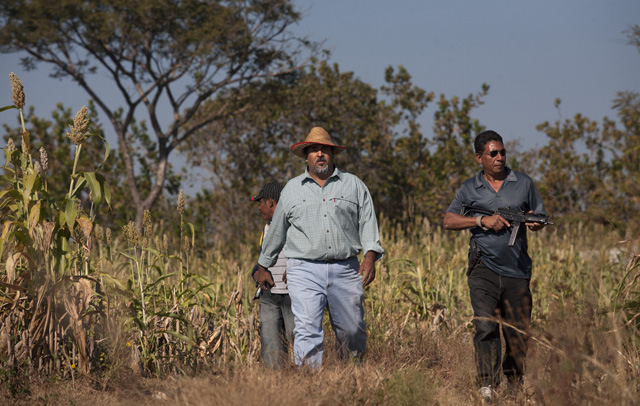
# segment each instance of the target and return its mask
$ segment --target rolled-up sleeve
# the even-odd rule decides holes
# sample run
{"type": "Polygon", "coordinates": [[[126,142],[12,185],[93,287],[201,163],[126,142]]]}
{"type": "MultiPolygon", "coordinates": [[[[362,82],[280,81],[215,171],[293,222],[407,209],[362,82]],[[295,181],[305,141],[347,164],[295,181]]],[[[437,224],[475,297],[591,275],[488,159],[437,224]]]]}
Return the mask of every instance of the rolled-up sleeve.
{"type": "Polygon", "coordinates": [[[376,261],[382,258],[384,254],[384,250],[381,245],[377,220],[375,214],[374,204],[369,191],[365,184],[361,182],[360,184],[359,199],[359,223],[360,239],[364,255],[365,254],[370,251],[376,252],[376,261]]]}
{"type": "Polygon", "coordinates": [[[277,205],[270,224],[269,229],[262,246],[262,250],[258,260],[258,264],[266,268],[270,268],[275,264],[282,249],[286,242],[287,235],[287,231],[289,224],[286,217],[287,208],[284,196],[286,188],[282,192],[279,204],[277,205]]]}

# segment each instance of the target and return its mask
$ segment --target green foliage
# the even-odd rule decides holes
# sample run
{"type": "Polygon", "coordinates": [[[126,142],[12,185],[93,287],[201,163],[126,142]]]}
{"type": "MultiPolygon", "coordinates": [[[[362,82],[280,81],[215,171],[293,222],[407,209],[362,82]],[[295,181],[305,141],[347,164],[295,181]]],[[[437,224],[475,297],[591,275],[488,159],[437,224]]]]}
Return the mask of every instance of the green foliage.
{"type": "MultiPolygon", "coordinates": [[[[2,303],[0,315],[5,322],[2,329],[3,334],[16,337],[14,345],[9,337],[8,350],[9,363],[41,360],[43,355],[68,357],[70,348],[63,343],[59,348],[55,336],[65,330],[70,331],[65,335],[73,337],[79,349],[78,364],[83,373],[89,371],[87,344],[82,315],[90,306],[92,293],[91,261],[89,257],[96,214],[94,209],[102,203],[110,205],[110,192],[103,176],[94,171],[78,170],[78,164],[83,144],[92,137],[98,137],[88,127],[86,108],[78,112],[68,135],[75,143],[73,168],[66,181],[69,185],[68,192],[57,197],[49,193],[47,177],[50,161],[44,149],[40,152],[40,159],[34,160],[31,153],[32,142],[31,135],[24,127],[18,133],[21,140],[20,151],[16,147],[11,137],[5,150],[6,161],[3,167],[5,173],[0,179],[0,219],[3,223],[0,255],[5,261],[6,274],[2,286],[2,303]],[[84,206],[80,197],[84,194],[91,196],[84,206]],[[23,333],[28,331],[30,344],[27,348],[23,333]]],[[[53,359],[49,358],[47,363],[50,368],[53,359]]]]}
{"type": "MultiPolygon", "coordinates": [[[[640,176],[640,93],[631,91],[617,93],[612,106],[617,115],[617,122],[605,116],[600,123],[578,113],[571,119],[559,119],[553,123],[543,122],[536,127],[548,137],[548,145],[536,151],[528,151],[520,157],[527,171],[536,179],[548,211],[567,220],[577,220],[587,216],[590,220],[614,224],[624,236],[627,226],[634,230],[640,223],[637,214],[640,210],[640,188],[638,180],[640,176]]],[[[637,44],[640,39],[640,31],[635,25],[628,33],[631,44],[637,44]]],[[[560,98],[554,102],[560,116],[560,98]]]]}
{"type": "MultiPolygon", "coordinates": [[[[73,143],[67,135],[73,117],[71,109],[59,103],[51,114],[51,119],[39,118],[31,107],[25,116],[25,127],[34,139],[30,147],[32,156],[40,157],[40,147],[47,153],[49,169],[46,174],[48,183],[48,193],[55,199],[59,199],[68,193],[68,182],[70,178],[75,156],[73,143]]],[[[104,217],[102,223],[104,227],[118,228],[124,226],[131,218],[136,209],[134,202],[129,197],[129,191],[124,174],[125,166],[122,154],[116,151],[106,157],[104,147],[104,130],[98,119],[95,103],[90,102],[88,108],[90,122],[89,131],[96,135],[87,139],[82,148],[82,154],[78,155],[77,167],[81,170],[85,168],[89,170],[95,169],[96,163],[100,163],[100,176],[104,176],[106,184],[110,184],[111,204],[108,217],[104,217]]],[[[127,141],[131,147],[131,155],[139,170],[135,180],[143,190],[150,191],[153,179],[153,172],[158,155],[155,144],[148,135],[145,121],[139,124],[133,119],[132,132],[127,137],[127,141]]],[[[167,169],[165,192],[160,198],[160,204],[167,206],[167,200],[177,195],[182,177],[169,165],[167,169]]],[[[20,133],[21,127],[11,127],[4,124],[4,139],[8,140],[12,135],[20,133]]],[[[86,204],[90,198],[87,190],[78,197],[86,204]]],[[[168,216],[167,220],[173,220],[168,216]]]]}
{"type": "Polygon", "coordinates": [[[338,167],[361,177],[371,191],[378,211],[395,220],[400,220],[410,227],[416,218],[425,217],[437,221],[463,179],[476,170],[470,141],[483,127],[471,117],[473,110],[482,104],[482,98],[489,90],[484,84],[481,93],[463,98],[441,96],[435,116],[435,137],[425,135],[418,121],[435,95],[414,85],[408,71],[402,67],[386,69],[385,75],[386,85],[378,90],[356,78],[352,72],[341,72],[337,64],[331,65],[321,61],[317,66],[253,86],[246,87],[236,94],[224,94],[207,106],[205,115],[231,104],[236,113],[202,129],[202,133],[217,133],[219,137],[194,137],[182,146],[190,161],[207,169],[212,175],[213,188],[198,195],[196,205],[200,224],[206,223],[211,233],[223,241],[234,237],[228,234],[256,228],[258,219],[247,199],[265,182],[275,180],[283,183],[304,170],[304,162],[289,153],[289,146],[304,139],[312,127],[320,126],[326,129],[338,144],[347,146],[346,151],[335,157],[338,167]],[[223,223],[218,222],[220,218],[228,219],[223,223]]]}
{"type": "Polygon", "coordinates": [[[640,140],[640,95],[633,92],[621,92],[613,103],[623,128],[618,128],[616,122],[605,117],[601,124],[577,113],[572,120],[557,121],[553,124],[546,122],[538,125],[538,129],[546,134],[549,139],[549,145],[537,151],[530,151],[524,154],[525,160],[529,160],[530,171],[538,180],[538,185],[547,209],[556,216],[562,216],[569,220],[582,218],[585,214],[595,221],[611,223],[620,228],[621,234],[625,233],[626,226],[639,224],[637,214],[640,209],[640,202],[636,197],[640,191],[637,180],[640,176],[640,171],[638,147],[640,140]]]}
{"type": "Polygon", "coordinates": [[[86,91],[110,122],[116,134],[130,200],[136,209],[136,224],[140,228],[144,210],[150,209],[160,197],[168,181],[172,189],[175,185],[169,173],[169,155],[201,128],[230,113],[225,104],[206,115],[197,113],[206,101],[223,89],[241,88],[257,80],[290,72],[300,66],[298,59],[302,49],[314,50],[315,45],[305,40],[299,41],[286,29],[300,18],[289,0],[254,0],[246,1],[224,0],[159,0],[70,0],[61,5],[45,1],[7,0],[0,5],[0,52],[24,52],[28,55],[22,61],[25,68],[34,70],[38,61],[52,64],[54,77],[71,79],[86,91]],[[98,72],[111,78],[124,106],[112,105],[95,89],[104,82],[103,76],[93,80],[98,72]],[[156,152],[147,156],[147,164],[138,168],[134,149],[129,141],[132,134],[148,151],[152,146],[156,152]],[[142,108],[156,142],[139,137],[135,122],[142,108]]]}

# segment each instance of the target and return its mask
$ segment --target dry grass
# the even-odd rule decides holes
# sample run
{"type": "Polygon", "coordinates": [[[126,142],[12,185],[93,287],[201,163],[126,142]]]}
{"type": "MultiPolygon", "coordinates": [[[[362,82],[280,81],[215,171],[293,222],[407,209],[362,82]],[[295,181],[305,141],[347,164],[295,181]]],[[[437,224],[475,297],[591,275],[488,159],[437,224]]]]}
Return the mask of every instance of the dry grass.
{"type": "MultiPolygon", "coordinates": [[[[325,363],[320,372],[298,371],[292,364],[279,371],[264,370],[257,361],[257,304],[250,301],[252,285],[235,270],[248,268],[253,259],[248,246],[240,258],[225,258],[223,249],[190,259],[189,267],[215,283],[206,290],[210,301],[199,304],[204,315],[209,307],[210,327],[200,320],[202,343],[215,336],[207,353],[180,363],[181,353],[175,352],[167,364],[152,362],[150,378],[142,378],[130,347],[125,346],[126,336],[135,340],[139,331],[132,325],[118,324],[121,301],[112,302],[112,331],[121,331],[107,338],[111,344],[107,368],[87,374],[28,374],[29,369],[19,370],[8,379],[1,379],[0,394],[16,404],[139,404],[264,404],[328,405],[343,404],[384,405],[424,404],[457,405],[479,404],[474,382],[471,312],[464,273],[466,236],[462,233],[445,233],[424,227],[428,232],[400,236],[390,232],[390,225],[383,224],[388,256],[378,266],[377,282],[367,291],[366,314],[369,335],[367,359],[361,364],[345,363],[335,358],[332,335],[327,325],[325,363]]],[[[624,262],[611,262],[608,246],[618,248],[616,235],[600,229],[587,231],[568,229],[553,233],[542,233],[531,238],[531,249],[536,265],[533,285],[535,308],[525,393],[511,398],[499,387],[500,404],[577,405],[635,405],[640,395],[640,344],[632,307],[622,305],[637,296],[637,271],[632,243],[619,256],[624,262]]],[[[129,273],[126,263],[113,262],[111,276],[125,279],[129,273]]],[[[156,306],[163,297],[160,290],[150,294],[156,306]]],[[[194,288],[193,281],[186,281],[184,292],[194,288]]],[[[185,266],[172,259],[166,266],[185,266]]],[[[164,287],[175,289],[178,279],[164,287]]],[[[194,301],[182,304],[191,311],[194,301]]],[[[176,339],[172,344],[189,349],[176,339]]]]}
{"type": "MultiPolygon", "coordinates": [[[[471,341],[472,329],[467,327],[453,331],[433,331],[428,322],[407,323],[403,326],[391,323],[383,325],[370,325],[370,330],[379,331],[371,335],[367,359],[361,364],[346,363],[336,359],[333,351],[326,351],[325,364],[320,371],[300,371],[291,364],[279,371],[266,370],[258,365],[236,364],[221,368],[205,368],[189,376],[169,374],[162,379],[141,378],[134,370],[124,368],[104,389],[101,382],[86,376],[74,382],[63,380],[51,382],[42,379],[28,383],[30,394],[12,399],[15,404],[83,404],[97,406],[104,404],[139,405],[206,405],[210,404],[245,405],[279,404],[284,405],[396,405],[419,404],[458,405],[480,404],[475,391],[471,341]]],[[[543,329],[533,331],[534,340],[530,350],[525,393],[517,397],[510,397],[500,389],[500,404],[509,405],[532,404],[543,405],[636,405],[638,400],[640,376],[638,353],[625,347],[635,339],[625,330],[612,330],[609,323],[616,322],[610,317],[601,317],[593,313],[593,309],[578,313],[573,305],[555,309],[543,329]]],[[[327,348],[333,348],[330,335],[326,340],[327,348]]]]}

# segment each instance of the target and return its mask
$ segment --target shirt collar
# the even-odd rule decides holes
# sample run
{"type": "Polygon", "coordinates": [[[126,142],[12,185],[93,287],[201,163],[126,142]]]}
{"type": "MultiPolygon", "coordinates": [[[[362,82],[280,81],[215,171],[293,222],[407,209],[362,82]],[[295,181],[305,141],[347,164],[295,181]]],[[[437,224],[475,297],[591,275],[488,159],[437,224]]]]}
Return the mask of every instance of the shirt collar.
{"type": "MultiPolygon", "coordinates": [[[[334,163],[334,170],[332,174],[327,180],[328,181],[335,177],[335,181],[343,179],[342,178],[342,176],[343,172],[339,170],[339,168],[334,163]]],[[[308,181],[316,182],[314,178],[309,174],[308,169],[308,165],[305,169],[305,173],[301,183],[303,184],[307,182],[308,181]]]]}
{"type": "MultiPolygon", "coordinates": [[[[516,173],[506,166],[505,169],[507,171],[507,175],[505,179],[504,178],[504,182],[516,182],[517,178],[516,173]]],[[[480,170],[475,177],[475,187],[478,188],[483,186],[484,178],[483,180],[483,175],[484,171],[480,170]]]]}

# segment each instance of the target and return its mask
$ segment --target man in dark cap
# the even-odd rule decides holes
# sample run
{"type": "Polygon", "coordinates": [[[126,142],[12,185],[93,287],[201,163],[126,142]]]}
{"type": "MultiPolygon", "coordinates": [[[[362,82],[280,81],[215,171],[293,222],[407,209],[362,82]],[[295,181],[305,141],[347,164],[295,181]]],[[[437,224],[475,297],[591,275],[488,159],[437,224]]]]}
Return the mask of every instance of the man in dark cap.
{"type": "MultiPolygon", "coordinates": [[[[260,313],[261,326],[260,330],[261,338],[261,359],[269,368],[275,368],[285,363],[289,348],[293,342],[294,317],[291,308],[291,301],[284,278],[287,259],[281,250],[275,264],[268,269],[272,276],[274,283],[270,290],[266,290],[259,287],[260,313]]],[[[259,202],[258,209],[266,223],[260,241],[261,251],[263,242],[268,232],[270,223],[280,197],[280,193],[283,188],[279,183],[271,182],[263,185],[258,194],[250,199],[259,202]]],[[[255,273],[258,269],[257,264],[252,271],[252,278],[257,282],[255,273]]]]}

